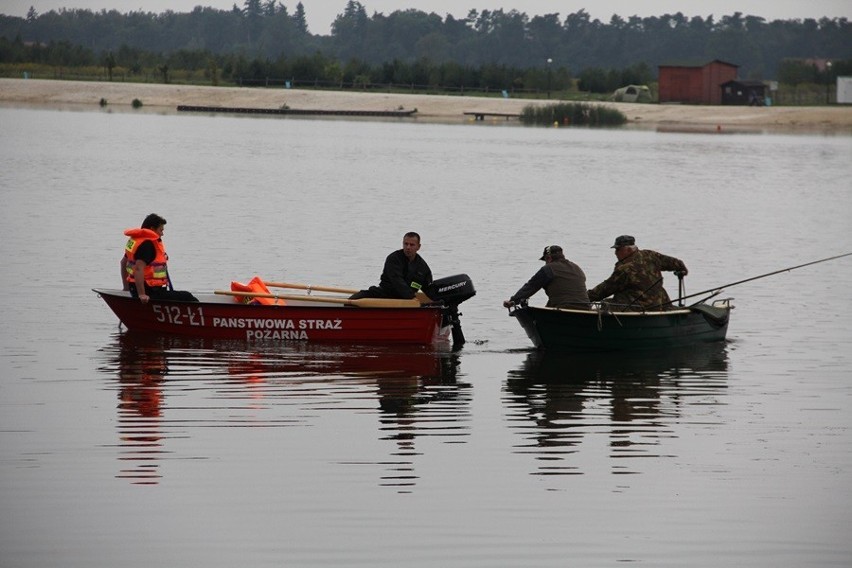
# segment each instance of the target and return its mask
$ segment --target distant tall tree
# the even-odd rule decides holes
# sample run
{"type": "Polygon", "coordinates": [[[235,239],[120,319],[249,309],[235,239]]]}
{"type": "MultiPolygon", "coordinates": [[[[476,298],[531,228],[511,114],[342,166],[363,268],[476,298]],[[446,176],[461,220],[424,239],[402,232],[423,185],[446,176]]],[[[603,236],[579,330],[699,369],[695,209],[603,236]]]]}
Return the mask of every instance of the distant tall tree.
{"type": "Polygon", "coordinates": [[[115,56],[111,50],[107,54],[104,60],[104,65],[107,71],[108,78],[109,82],[113,80],[113,70],[116,66],[116,60],[115,56]]]}
{"type": "Polygon", "coordinates": [[[250,46],[255,40],[259,34],[263,12],[261,0],[245,0],[243,13],[245,18],[248,33],[247,42],[250,46]]]}
{"type": "Polygon", "coordinates": [[[298,31],[304,34],[308,34],[308,27],[306,19],[306,15],[304,6],[300,0],[296,6],[295,12],[292,17],[298,31]]]}
{"type": "Polygon", "coordinates": [[[244,0],[244,9],[243,11],[247,18],[260,18],[263,14],[263,8],[261,4],[261,0],[244,0]]]}
{"type": "MultiPolygon", "coordinates": [[[[364,6],[359,2],[355,0],[349,0],[342,15],[338,15],[332,24],[332,36],[339,45],[359,48],[363,44],[366,33],[368,22],[368,18],[364,6]]],[[[356,53],[361,50],[357,48],[356,53]]]]}
{"type": "Polygon", "coordinates": [[[208,62],[208,72],[210,76],[212,86],[219,86],[219,71],[217,62],[214,58],[210,58],[208,62]]]}

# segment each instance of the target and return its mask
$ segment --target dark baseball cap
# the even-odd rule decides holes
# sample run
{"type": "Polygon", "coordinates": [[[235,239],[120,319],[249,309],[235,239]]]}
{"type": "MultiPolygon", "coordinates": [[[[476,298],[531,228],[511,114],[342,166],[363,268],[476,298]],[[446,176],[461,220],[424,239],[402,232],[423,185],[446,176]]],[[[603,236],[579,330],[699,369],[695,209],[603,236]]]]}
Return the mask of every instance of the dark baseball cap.
{"type": "Polygon", "coordinates": [[[631,246],[635,245],[635,240],[633,236],[625,235],[621,235],[616,238],[614,245],[610,248],[619,248],[625,246],[631,246]]]}
{"type": "Polygon", "coordinates": [[[545,247],[542,255],[540,260],[545,260],[546,256],[556,254],[560,254],[563,252],[561,247],[557,245],[551,245],[545,247]]]}

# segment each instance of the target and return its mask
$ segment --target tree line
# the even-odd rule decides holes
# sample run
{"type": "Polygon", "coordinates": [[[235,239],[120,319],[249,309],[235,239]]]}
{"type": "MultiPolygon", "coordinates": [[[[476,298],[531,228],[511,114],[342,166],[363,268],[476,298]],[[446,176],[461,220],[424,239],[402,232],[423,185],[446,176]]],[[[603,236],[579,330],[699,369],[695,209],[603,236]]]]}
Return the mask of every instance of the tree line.
{"type": "Polygon", "coordinates": [[[198,6],[189,13],[62,9],[39,14],[32,8],[25,18],[0,15],[0,63],[41,63],[58,67],[93,66],[133,76],[153,71],[165,81],[180,70],[210,81],[252,82],[278,80],[330,85],[406,84],[454,88],[560,90],[577,78],[583,90],[603,92],[628,83],[650,83],[661,64],[702,64],[717,58],[738,65],[741,79],[820,81],[827,71],[802,60],[817,59],[837,61],[831,72],[837,75],[852,56],[852,28],[846,18],[830,18],[770,21],[738,12],[718,18],[673,14],[625,19],[616,15],[604,24],[581,9],[562,18],[557,13],[531,17],[517,10],[471,10],[464,19],[411,9],[368,15],[363,3],[349,0],[333,23],[330,35],[313,35],[307,27],[305,6],[300,1],[292,11],[278,0],[244,0],[242,7],[222,10],[198,6]]]}

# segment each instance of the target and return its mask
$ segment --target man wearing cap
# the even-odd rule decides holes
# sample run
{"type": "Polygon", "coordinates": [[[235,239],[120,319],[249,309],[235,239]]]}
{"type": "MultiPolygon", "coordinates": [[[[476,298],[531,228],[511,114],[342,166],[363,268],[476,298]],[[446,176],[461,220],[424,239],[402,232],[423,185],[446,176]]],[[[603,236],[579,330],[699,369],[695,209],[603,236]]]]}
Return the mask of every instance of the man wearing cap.
{"type": "Polygon", "coordinates": [[[672,309],[671,302],[668,294],[662,285],[663,281],[662,271],[672,271],[681,276],[685,276],[688,272],[684,262],[679,259],[661,254],[652,250],[641,250],[636,246],[634,236],[623,235],[616,238],[612,247],[618,260],[611,276],[588,292],[589,299],[594,302],[612,296],[608,306],[612,309],[638,311],[672,309]]]}
{"type": "Polygon", "coordinates": [[[509,307],[530,297],[543,287],[548,297],[547,307],[583,309],[589,309],[590,305],[586,289],[586,276],[579,266],[565,258],[562,248],[556,244],[544,248],[541,258],[546,264],[538,271],[508,300],[503,302],[504,307],[509,307]]]}

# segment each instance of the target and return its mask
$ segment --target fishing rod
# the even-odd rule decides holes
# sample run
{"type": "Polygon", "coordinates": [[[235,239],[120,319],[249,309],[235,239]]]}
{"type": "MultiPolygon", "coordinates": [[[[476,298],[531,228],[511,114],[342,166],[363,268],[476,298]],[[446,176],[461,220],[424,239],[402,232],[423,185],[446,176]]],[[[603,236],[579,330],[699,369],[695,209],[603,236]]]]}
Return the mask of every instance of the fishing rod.
{"type": "Polygon", "coordinates": [[[700,292],[680,297],[676,300],[673,300],[661,305],[662,307],[675,302],[713,292],[717,294],[721,292],[721,289],[730,287],[770,276],[808,266],[848,256],[852,255],[851,252],[814,261],[799,265],[786,268],[735,282],[716,287],[700,292]]]}

